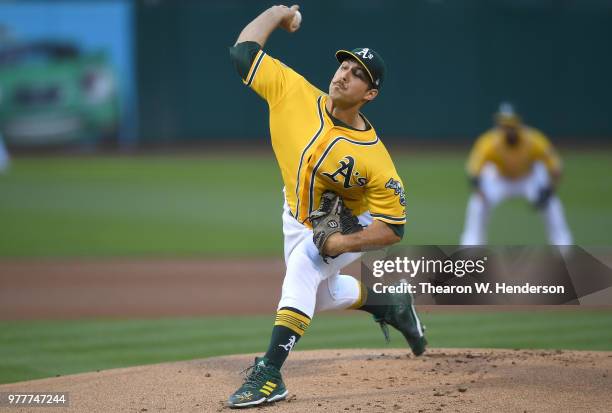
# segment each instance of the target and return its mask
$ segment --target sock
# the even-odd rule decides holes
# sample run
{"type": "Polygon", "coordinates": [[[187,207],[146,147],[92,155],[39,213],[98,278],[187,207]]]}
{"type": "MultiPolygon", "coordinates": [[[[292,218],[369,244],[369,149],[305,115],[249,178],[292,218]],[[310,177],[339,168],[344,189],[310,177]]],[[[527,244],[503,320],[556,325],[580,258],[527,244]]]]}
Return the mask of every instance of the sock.
{"type": "Polygon", "coordinates": [[[389,297],[389,293],[375,293],[374,291],[360,283],[360,289],[362,293],[362,297],[358,302],[359,305],[352,308],[367,312],[381,319],[384,316],[389,307],[388,303],[390,302],[389,297]]]}
{"type": "Polygon", "coordinates": [[[279,369],[281,368],[293,347],[301,337],[310,323],[311,319],[299,310],[291,307],[283,307],[277,311],[276,317],[269,346],[265,356],[269,363],[279,369]]]}

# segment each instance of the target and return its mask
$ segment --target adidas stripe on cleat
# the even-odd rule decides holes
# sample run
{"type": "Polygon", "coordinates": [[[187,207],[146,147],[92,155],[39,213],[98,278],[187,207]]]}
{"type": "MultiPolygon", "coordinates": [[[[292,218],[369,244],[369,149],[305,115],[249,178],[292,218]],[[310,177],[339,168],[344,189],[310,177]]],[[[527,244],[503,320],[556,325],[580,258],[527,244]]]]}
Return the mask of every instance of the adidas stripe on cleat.
{"type": "Polygon", "coordinates": [[[282,400],[287,397],[288,392],[282,380],[281,372],[275,367],[269,364],[267,359],[256,357],[254,365],[245,370],[247,374],[243,384],[235,393],[230,396],[228,403],[229,407],[236,408],[255,406],[264,403],[269,403],[282,400]]]}

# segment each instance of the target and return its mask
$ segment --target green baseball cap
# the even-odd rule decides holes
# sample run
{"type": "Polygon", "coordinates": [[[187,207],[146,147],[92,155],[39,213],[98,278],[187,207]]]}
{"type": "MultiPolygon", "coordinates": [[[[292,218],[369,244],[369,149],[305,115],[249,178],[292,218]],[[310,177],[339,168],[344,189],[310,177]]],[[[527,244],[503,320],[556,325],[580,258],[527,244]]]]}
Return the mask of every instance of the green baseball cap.
{"type": "Polygon", "coordinates": [[[348,58],[354,58],[362,65],[368,74],[375,88],[380,89],[383,82],[386,69],[385,63],[381,56],[374,50],[370,48],[356,48],[351,51],[345,50],[338,50],[335,54],[337,60],[341,63],[348,58]]]}

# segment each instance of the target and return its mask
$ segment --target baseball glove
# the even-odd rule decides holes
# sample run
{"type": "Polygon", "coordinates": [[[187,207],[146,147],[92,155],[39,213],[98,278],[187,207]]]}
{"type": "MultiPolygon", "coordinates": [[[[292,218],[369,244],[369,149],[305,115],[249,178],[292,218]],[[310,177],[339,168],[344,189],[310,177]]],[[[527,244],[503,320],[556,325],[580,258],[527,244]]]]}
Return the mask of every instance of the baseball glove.
{"type": "Polygon", "coordinates": [[[319,208],[311,213],[309,219],[313,227],[313,241],[323,259],[327,263],[328,256],[323,251],[325,243],[330,236],[339,232],[344,235],[357,232],[363,229],[358,220],[344,204],[341,197],[332,191],[325,191],[322,195],[319,208]]]}
{"type": "Polygon", "coordinates": [[[537,209],[542,210],[547,207],[549,201],[552,196],[553,196],[554,192],[553,188],[550,186],[546,186],[548,187],[541,188],[538,192],[537,198],[536,199],[534,203],[534,207],[537,209]]]}

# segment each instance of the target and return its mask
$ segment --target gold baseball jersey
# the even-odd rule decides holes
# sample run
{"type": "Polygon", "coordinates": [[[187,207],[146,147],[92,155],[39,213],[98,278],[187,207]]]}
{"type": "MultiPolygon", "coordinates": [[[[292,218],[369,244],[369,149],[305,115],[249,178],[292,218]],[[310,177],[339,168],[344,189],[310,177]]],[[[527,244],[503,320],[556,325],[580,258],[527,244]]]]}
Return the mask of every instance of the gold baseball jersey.
{"type": "Polygon", "coordinates": [[[357,215],[369,210],[373,218],[391,224],[405,224],[405,198],[403,186],[390,156],[371,124],[363,117],[368,127],[364,130],[357,130],[334,121],[325,106],[328,96],[282,62],[259,50],[255,56],[248,72],[242,81],[268,102],[270,116],[269,121],[272,146],[280,168],[285,187],[286,198],[292,214],[300,222],[310,226],[307,219],[310,213],[318,208],[322,193],[326,190],[331,190],[341,195],[346,205],[357,215]]]}
{"type": "Polygon", "coordinates": [[[504,132],[499,128],[490,129],[478,138],[470,154],[467,164],[467,171],[470,176],[478,176],[485,163],[490,162],[496,165],[502,176],[511,179],[517,179],[525,176],[530,172],[534,162],[542,161],[550,173],[559,172],[561,167],[561,161],[551,144],[544,134],[533,128],[522,126],[519,129],[519,138],[517,146],[509,146],[505,141],[504,132]]]}

